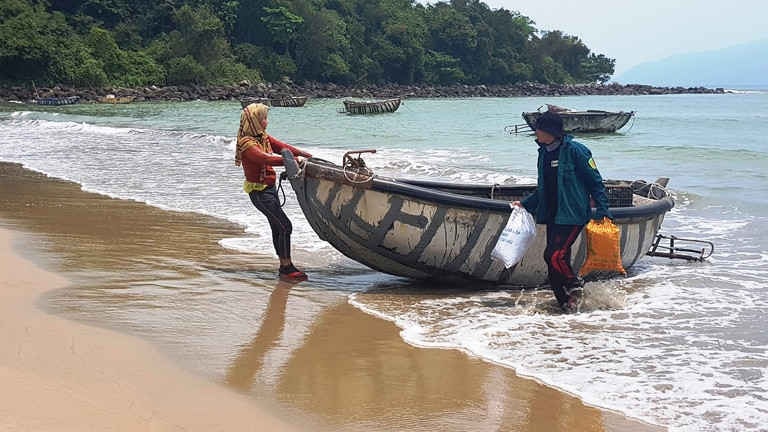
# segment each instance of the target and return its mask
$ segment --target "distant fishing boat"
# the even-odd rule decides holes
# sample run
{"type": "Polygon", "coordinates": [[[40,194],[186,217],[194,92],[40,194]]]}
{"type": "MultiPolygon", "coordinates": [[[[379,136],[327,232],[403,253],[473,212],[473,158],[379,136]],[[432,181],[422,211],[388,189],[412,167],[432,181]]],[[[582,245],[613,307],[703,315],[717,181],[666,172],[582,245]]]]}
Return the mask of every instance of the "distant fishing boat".
{"type": "Polygon", "coordinates": [[[111,94],[100,98],[96,101],[99,103],[110,104],[125,104],[132,103],[136,97],[132,96],[127,96],[117,97],[111,94]]]}
{"type": "Polygon", "coordinates": [[[261,103],[273,107],[303,107],[308,100],[308,96],[289,96],[291,97],[273,98],[256,98],[250,97],[241,99],[240,101],[243,108],[253,103],[261,103]]]}
{"type": "Polygon", "coordinates": [[[343,109],[339,111],[340,113],[357,114],[367,114],[390,113],[395,112],[399,107],[401,103],[401,98],[392,98],[392,99],[369,101],[363,101],[343,100],[343,109]]]}
{"type": "MultiPolygon", "coordinates": [[[[527,285],[538,285],[546,282],[547,268],[542,256],[546,244],[545,227],[540,224],[535,242],[518,265],[509,270],[491,257],[491,253],[507,223],[511,213],[510,201],[519,200],[535,190],[536,185],[484,185],[445,183],[380,177],[368,170],[360,157],[354,158],[347,153],[342,166],[314,158],[307,160],[300,170],[290,152],[283,152],[286,171],[301,208],[311,226],[318,235],[346,256],[372,268],[390,274],[417,279],[466,280],[527,285]]],[[[655,183],[616,181],[606,183],[611,210],[621,231],[622,263],[628,269],[647,253],[655,239],[665,215],[675,204],[664,188],[667,179],[660,179],[655,183]]],[[[580,235],[573,248],[573,266],[577,271],[586,258],[586,246],[580,235]]]]}
{"type": "MultiPolygon", "coordinates": [[[[570,133],[590,133],[595,132],[610,133],[615,132],[625,126],[635,114],[634,111],[626,112],[622,111],[614,112],[595,110],[579,111],[575,111],[553,105],[547,104],[548,111],[557,113],[563,120],[563,124],[565,132],[570,133]]],[[[531,130],[535,129],[536,121],[543,112],[538,111],[534,112],[523,112],[522,116],[527,125],[531,130]]]]}
{"type": "Polygon", "coordinates": [[[70,96],[68,97],[55,97],[41,98],[37,98],[32,101],[34,104],[41,105],[50,105],[55,106],[75,104],[79,102],[80,98],[79,96],[70,96]]]}

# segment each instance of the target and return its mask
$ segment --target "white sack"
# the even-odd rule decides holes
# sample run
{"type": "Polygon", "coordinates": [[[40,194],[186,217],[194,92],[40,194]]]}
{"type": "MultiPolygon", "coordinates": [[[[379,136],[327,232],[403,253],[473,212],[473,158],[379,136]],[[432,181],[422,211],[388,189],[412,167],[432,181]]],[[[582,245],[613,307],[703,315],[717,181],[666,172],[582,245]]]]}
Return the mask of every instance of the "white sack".
{"type": "Polygon", "coordinates": [[[502,232],[496,245],[492,252],[491,256],[495,259],[502,261],[507,269],[515,265],[521,261],[527,250],[532,244],[535,238],[536,232],[536,224],[531,214],[522,207],[512,206],[512,212],[506,226],[502,232]]]}

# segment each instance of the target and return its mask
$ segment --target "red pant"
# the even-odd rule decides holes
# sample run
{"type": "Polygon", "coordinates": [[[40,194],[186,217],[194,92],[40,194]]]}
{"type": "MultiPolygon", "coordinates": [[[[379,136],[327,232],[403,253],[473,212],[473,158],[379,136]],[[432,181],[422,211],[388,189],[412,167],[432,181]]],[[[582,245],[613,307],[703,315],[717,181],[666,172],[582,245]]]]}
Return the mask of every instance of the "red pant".
{"type": "Polygon", "coordinates": [[[567,302],[569,297],[564,288],[574,284],[578,279],[571,266],[571,247],[580,233],[584,226],[580,225],[569,225],[547,224],[547,245],[544,254],[544,258],[548,266],[548,277],[549,283],[556,297],[558,302],[561,306],[567,302]]]}

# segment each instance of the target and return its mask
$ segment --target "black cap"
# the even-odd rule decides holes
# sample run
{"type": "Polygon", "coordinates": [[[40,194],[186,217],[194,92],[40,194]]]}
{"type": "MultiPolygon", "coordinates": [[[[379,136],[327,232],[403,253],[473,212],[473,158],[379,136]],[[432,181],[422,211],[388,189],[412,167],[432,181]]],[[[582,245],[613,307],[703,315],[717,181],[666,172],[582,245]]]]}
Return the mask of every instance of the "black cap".
{"type": "Polygon", "coordinates": [[[563,123],[562,119],[558,114],[548,111],[546,111],[540,115],[535,124],[535,130],[541,130],[548,133],[556,138],[561,138],[564,134],[563,123]]]}

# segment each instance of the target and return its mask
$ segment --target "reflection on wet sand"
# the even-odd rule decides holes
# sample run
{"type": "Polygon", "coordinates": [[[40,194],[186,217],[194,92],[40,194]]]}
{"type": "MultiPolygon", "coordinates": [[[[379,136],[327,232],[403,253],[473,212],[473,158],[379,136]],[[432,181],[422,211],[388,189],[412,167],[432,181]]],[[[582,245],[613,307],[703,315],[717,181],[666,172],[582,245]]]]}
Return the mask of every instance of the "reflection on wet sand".
{"type": "Polygon", "coordinates": [[[328,288],[344,284],[343,275],[325,275],[295,287],[274,282],[274,259],[266,255],[243,254],[222,249],[217,243],[220,238],[243,235],[241,227],[193,213],[168,212],[132,201],[116,200],[82,191],[75,183],[56,180],[22,169],[18,164],[0,164],[0,223],[34,234],[25,246],[35,248],[35,256],[45,257],[47,267],[59,270],[75,284],[46,298],[45,305],[66,316],[134,333],[156,342],[186,366],[258,398],[272,400],[290,412],[307,413],[318,420],[318,428],[354,430],[567,430],[586,431],[651,429],[619,416],[583,405],[579,400],[515,375],[511,370],[491,365],[455,351],[414,348],[402,342],[395,325],[363,313],[346,303],[345,292],[328,288]]]}
{"type": "Polygon", "coordinates": [[[285,327],[286,316],[286,305],[292,284],[279,281],[269,297],[267,308],[258,332],[249,345],[245,346],[228,369],[225,380],[228,385],[241,390],[248,390],[253,386],[255,376],[262,367],[265,354],[275,346],[285,327]]]}
{"type": "MultiPolygon", "coordinates": [[[[579,400],[529,380],[520,379],[512,371],[470,358],[457,351],[415,348],[402,343],[393,324],[362,313],[350,305],[342,303],[324,309],[315,320],[308,335],[284,362],[274,388],[278,398],[327,419],[336,428],[391,430],[457,430],[575,431],[632,430],[632,423],[620,417],[583,405],[579,400]],[[606,416],[618,429],[606,428],[606,416]]],[[[227,371],[227,382],[242,391],[255,385],[254,380],[268,355],[291,317],[286,316],[286,303],[291,301],[289,286],[277,286],[271,295],[262,326],[249,344],[242,349],[227,371]]]]}

